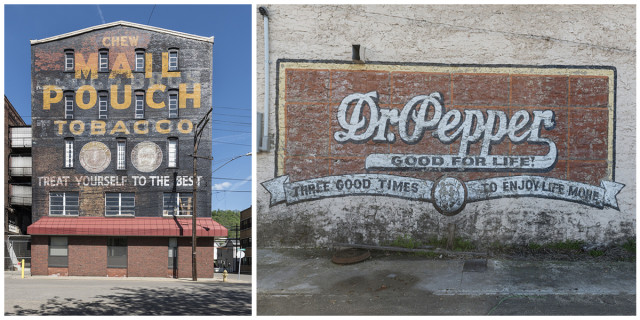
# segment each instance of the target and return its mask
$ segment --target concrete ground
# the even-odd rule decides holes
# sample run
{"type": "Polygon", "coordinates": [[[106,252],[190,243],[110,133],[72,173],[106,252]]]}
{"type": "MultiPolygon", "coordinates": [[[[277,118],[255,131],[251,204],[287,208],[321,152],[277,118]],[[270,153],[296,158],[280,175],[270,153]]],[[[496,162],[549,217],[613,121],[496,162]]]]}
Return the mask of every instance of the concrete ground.
{"type": "Polygon", "coordinates": [[[635,262],[553,261],[522,261],[488,259],[486,264],[458,259],[437,259],[395,254],[389,255],[377,254],[366,261],[350,265],[335,265],[331,261],[332,252],[297,249],[263,249],[257,250],[257,315],[521,315],[635,315],[636,299],[635,287],[636,271],[635,262]]]}
{"type": "Polygon", "coordinates": [[[251,275],[241,275],[239,281],[237,274],[229,275],[227,282],[223,282],[221,274],[216,274],[214,279],[199,279],[196,283],[188,279],[142,278],[67,277],[43,276],[26,276],[22,279],[18,271],[5,271],[5,315],[203,315],[251,315],[251,275]]]}

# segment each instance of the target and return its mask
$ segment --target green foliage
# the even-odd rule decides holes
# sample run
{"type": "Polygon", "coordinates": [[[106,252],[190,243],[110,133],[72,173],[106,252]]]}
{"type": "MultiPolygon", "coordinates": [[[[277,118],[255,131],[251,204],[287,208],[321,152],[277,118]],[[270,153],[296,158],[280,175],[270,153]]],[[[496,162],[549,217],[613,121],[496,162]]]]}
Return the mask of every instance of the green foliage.
{"type": "Polygon", "coordinates": [[[569,250],[581,250],[585,243],[584,241],[576,240],[566,240],[568,241],[551,243],[544,246],[552,249],[569,250]]]}
{"type": "Polygon", "coordinates": [[[475,249],[473,245],[470,240],[469,242],[468,240],[464,240],[461,238],[455,238],[454,241],[453,250],[456,251],[467,251],[475,249]]]}
{"type": "Polygon", "coordinates": [[[212,216],[213,220],[228,228],[234,227],[240,224],[240,211],[236,210],[212,210],[212,216]]]}
{"type": "Polygon", "coordinates": [[[404,235],[397,237],[395,240],[390,243],[390,246],[401,247],[403,248],[414,249],[419,247],[422,246],[422,243],[414,239],[409,235],[404,235]]]}
{"type": "Polygon", "coordinates": [[[633,238],[626,241],[622,246],[624,249],[632,253],[635,253],[636,251],[636,242],[635,238],[633,238]]]}
{"type": "Polygon", "coordinates": [[[529,249],[534,250],[538,250],[542,248],[542,245],[535,243],[530,243],[527,245],[529,249]]]}
{"type": "Polygon", "coordinates": [[[603,251],[594,249],[594,250],[589,251],[589,254],[593,257],[595,257],[593,258],[601,256],[605,253],[603,251]]]}

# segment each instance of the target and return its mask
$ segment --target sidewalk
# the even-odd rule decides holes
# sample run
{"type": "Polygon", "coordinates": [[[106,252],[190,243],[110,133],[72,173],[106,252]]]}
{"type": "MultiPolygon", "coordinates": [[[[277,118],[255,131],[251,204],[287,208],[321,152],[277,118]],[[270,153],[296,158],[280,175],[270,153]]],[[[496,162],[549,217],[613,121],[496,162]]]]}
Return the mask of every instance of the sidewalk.
{"type": "Polygon", "coordinates": [[[363,262],[350,265],[336,265],[331,262],[331,251],[306,252],[302,249],[259,249],[258,254],[258,314],[442,314],[460,315],[477,314],[635,314],[635,288],[636,274],[635,263],[630,262],[560,261],[520,261],[493,259],[476,261],[453,259],[432,259],[409,256],[404,257],[377,255],[363,262]]]}
{"type": "MultiPolygon", "coordinates": [[[[75,279],[119,281],[130,281],[134,280],[139,281],[187,281],[191,282],[192,278],[181,278],[175,279],[171,278],[149,277],[105,277],[83,276],[31,276],[29,268],[26,268],[24,274],[25,279],[45,279],[56,280],[75,279]]],[[[227,277],[227,282],[232,283],[251,283],[252,279],[252,274],[241,274],[239,277],[238,274],[233,274],[229,273],[227,277]]],[[[198,278],[198,282],[223,282],[223,277],[222,273],[215,273],[213,278],[198,278]]],[[[20,269],[15,271],[4,271],[5,279],[21,279],[21,273],[20,269]]]]}

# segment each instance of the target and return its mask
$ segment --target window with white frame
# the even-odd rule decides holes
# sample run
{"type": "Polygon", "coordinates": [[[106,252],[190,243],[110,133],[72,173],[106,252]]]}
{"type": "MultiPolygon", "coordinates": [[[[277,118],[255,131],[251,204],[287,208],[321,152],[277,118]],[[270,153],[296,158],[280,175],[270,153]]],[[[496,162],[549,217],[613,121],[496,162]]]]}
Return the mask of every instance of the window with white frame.
{"type": "Polygon", "coordinates": [[[58,216],[77,216],[79,212],[79,197],[78,192],[49,192],[49,215],[58,216]]]}
{"type": "Polygon", "coordinates": [[[169,118],[177,118],[178,116],[178,92],[176,91],[170,91],[169,94],[169,118]]]}
{"type": "Polygon", "coordinates": [[[191,216],[193,212],[193,197],[192,193],[163,193],[163,216],[191,216]]]}
{"type": "Polygon", "coordinates": [[[145,63],[145,51],[142,49],[137,49],[135,52],[135,71],[144,71],[145,63]]]}
{"type": "Polygon", "coordinates": [[[102,49],[100,50],[99,51],[99,71],[104,72],[108,71],[109,69],[109,63],[108,50],[106,49],[102,49]]]}
{"type": "Polygon", "coordinates": [[[105,216],[119,216],[124,215],[135,216],[135,193],[125,193],[109,192],[105,194],[105,216]]]}
{"type": "Polygon", "coordinates": [[[169,64],[168,71],[177,71],[178,69],[178,50],[176,49],[170,49],[169,52],[169,64]]]}
{"type": "Polygon", "coordinates": [[[74,165],[74,160],[73,162],[74,156],[74,150],[73,152],[74,144],[74,139],[72,138],[66,138],[65,141],[64,162],[64,167],[67,168],[72,168],[74,165]]]}
{"type": "Polygon", "coordinates": [[[49,239],[48,265],[48,267],[68,267],[68,237],[63,237],[51,236],[49,239]]]}
{"type": "Polygon", "coordinates": [[[126,140],[124,139],[117,139],[116,158],[117,156],[116,166],[116,170],[125,170],[126,168],[126,140]]]}
{"type": "Polygon", "coordinates": [[[142,91],[136,91],[135,94],[135,118],[138,119],[143,119],[144,117],[144,92],[142,91]]]}
{"type": "Polygon", "coordinates": [[[178,142],[177,138],[169,138],[168,141],[168,153],[167,151],[168,157],[168,167],[174,168],[177,167],[177,160],[178,146],[178,142]]]}
{"type": "Polygon", "coordinates": [[[72,50],[65,50],[65,66],[64,70],[67,71],[73,71],[74,69],[74,51],[72,50]]]}
{"type": "Polygon", "coordinates": [[[108,102],[107,93],[105,92],[100,92],[98,96],[99,114],[99,119],[107,119],[108,106],[108,102]]]}
{"type": "Polygon", "coordinates": [[[74,97],[73,93],[68,92],[64,94],[65,108],[65,119],[73,119],[74,103],[74,97]]]}

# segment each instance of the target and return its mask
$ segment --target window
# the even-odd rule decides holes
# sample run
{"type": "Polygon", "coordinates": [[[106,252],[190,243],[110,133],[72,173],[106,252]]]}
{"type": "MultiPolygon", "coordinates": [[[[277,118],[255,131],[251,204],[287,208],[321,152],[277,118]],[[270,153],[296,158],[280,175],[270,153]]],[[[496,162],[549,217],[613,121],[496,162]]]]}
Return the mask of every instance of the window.
{"type": "Polygon", "coordinates": [[[177,238],[169,238],[168,255],[168,268],[171,269],[176,269],[177,267],[177,253],[178,247],[177,242],[177,238]]]}
{"type": "Polygon", "coordinates": [[[64,70],[67,71],[73,71],[74,69],[74,51],[72,50],[65,50],[65,66],[64,70]]]}
{"type": "Polygon", "coordinates": [[[108,71],[109,69],[109,65],[108,50],[106,49],[102,49],[100,50],[99,51],[99,71],[104,72],[108,71]]]}
{"type": "Polygon", "coordinates": [[[145,63],[145,51],[142,49],[137,49],[135,52],[135,71],[144,71],[145,63]]]}
{"type": "Polygon", "coordinates": [[[105,193],[105,216],[135,215],[135,193],[105,193]]]}
{"type": "Polygon", "coordinates": [[[73,163],[73,159],[74,153],[73,155],[74,139],[72,138],[67,138],[65,139],[65,143],[64,160],[65,158],[64,167],[67,168],[72,168],[74,164],[73,163]]]}
{"type": "Polygon", "coordinates": [[[178,95],[177,91],[170,91],[169,96],[169,118],[177,118],[178,116],[178,95]]]}
{"type": "Polygon", "coordinates": [[[168,71],[177,71],[178,69],[178,50],[176,49],[170,49],[169,52],[169,66],[168,71]]]}
{"type": "Polygon", "coordinates": [[[142,91],[136,91],[135,94],[135,118],[138,119],[143,119],[144,117],[144,92],[142,91]]]}
{"type": "Polygon", "coordinates": [[[107,101],[107,93],[105,92],[100,92],[98,97],[99,111],[99,119],[107,119],[108,102],[107,101]]]}
{"type": "Polygon", "coordinates": [[[175,138],[169,138],[168,141],[168,153],[167,151],[168,157],[168,167],[172,167],[173,168],[177,167],[177,154],[178,150],[177,148],[178,140],[175,138]]]}
{"type": "Polygon", "coordinates": [[[76,216],[78,215],[79,199],[78,192],[50,192],[49,203],[49,214],[61,216],[62,215],[71,215],[76,216]]]}
{"type": "Polygon", "coordinates": [[[118,139],[117,142],[117,148],[116,152],[117,156],[116,166],[116,170],[125,170],[126,168],[126,140],[124,139],[118,139]]]}
{"type": "Polygon", "coordinates": [[[53,237],[53,236],[49,238],[49,244],[48,267],[68,267],[68,237],[53,237]]]}
{"type": "Polygon", "coordinates": [[[188,216],[192,215],[193,211],[192,207],[193,203],[193,198],[192,193],[164,193],[163,200],[163,215],[167,216],[171,215],[180,216],[188,216]]]}
{"type": "Polygon", "coordinates": [[[107,240],[107,268],[127,268],[127,238],[123,237],[109,237],[107,240]]]}
{"type": "Polygon", "coordinates": [[[65,93],[64,97],[65,101],[65,119],[73,119],[74,99],[73,93],[67,92],[69,93],[65,93]]]}

